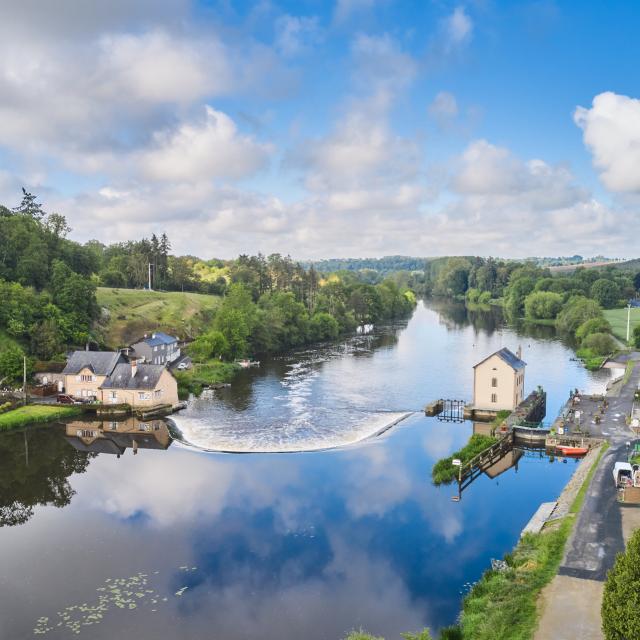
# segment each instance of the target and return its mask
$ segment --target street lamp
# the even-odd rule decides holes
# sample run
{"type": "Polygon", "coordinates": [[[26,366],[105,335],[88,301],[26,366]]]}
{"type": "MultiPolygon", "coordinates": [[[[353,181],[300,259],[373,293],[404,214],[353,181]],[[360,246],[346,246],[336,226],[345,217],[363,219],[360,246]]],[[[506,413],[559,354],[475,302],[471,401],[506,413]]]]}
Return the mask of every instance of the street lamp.
{"type": "Polygon", "coordinates": [[[631,305],[630,302],[627,306],[627,325],[626,338],[627,344],[629,344],[630,336],[630,317],[631,305]]]}

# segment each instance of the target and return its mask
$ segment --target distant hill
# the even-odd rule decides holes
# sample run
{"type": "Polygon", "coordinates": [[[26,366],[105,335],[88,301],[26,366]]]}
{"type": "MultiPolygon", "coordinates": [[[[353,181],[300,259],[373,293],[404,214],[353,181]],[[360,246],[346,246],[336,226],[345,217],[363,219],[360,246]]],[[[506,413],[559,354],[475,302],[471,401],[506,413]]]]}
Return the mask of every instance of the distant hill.
{"type": "Polygon", "coordinates": [[[353,271],[372,270],[384,275],[390,273],[401,271],[423,271],[429,259],[404,256],[387,256],[380,258],[360,258],[328,259],[317,261],[302,263],[306,268],[312,266],[318,271],[326,273],[344,270],[353,271]]]}
{"type": "Polygon", "coordinates": [[[110,347],[115,348],[127,345],[143,335],[156,330],[162,330],[182,338],[198,335],[210,322],[221,300],[219,296],[193,293],[148,291],[144,290],[115,288],[98,288],[97,293],[98,305],[104,310],[97,331],[104,342],[110,347]]]}
{"type": "Polygon", "coordinates": [[[636,258],[622,262],[615,263],[615,267],[622,270],[636,272],[640,271],[640,258],[636,258]]]}

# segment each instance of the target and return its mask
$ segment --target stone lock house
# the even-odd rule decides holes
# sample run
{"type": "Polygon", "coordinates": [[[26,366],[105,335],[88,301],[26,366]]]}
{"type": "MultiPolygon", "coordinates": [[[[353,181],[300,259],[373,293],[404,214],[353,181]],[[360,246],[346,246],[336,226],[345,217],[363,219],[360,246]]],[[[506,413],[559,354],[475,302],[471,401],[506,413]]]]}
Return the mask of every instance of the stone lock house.
{"type": "Polygon", "coordinates": [[[507,348],[503,348],[489,356],[474,366],[474,383],[473,406],[475,410],[489,410],[493,411],[508,410],[514,410],[524,397],[524,385],[526,364],[521,358],[521,349],[516,355],[507,348]]]}
{"type": "Polygon", "coordinates": [[[127,404],[133,407],[147,407],[167,404],[174,405],[178,403],[177,381],[164,364],[139,364],[134,358],[129,361],[119,352],[104,352],[76,351],[70,357],[64,371],[66,393],[72,397],[97,401],[106,404],[127,404]]]}

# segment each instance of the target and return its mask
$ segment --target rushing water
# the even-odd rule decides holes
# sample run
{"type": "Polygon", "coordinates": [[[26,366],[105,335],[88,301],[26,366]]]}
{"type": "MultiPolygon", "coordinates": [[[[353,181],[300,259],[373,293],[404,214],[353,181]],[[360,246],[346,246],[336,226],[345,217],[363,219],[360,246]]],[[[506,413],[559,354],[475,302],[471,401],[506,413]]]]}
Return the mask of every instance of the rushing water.
{"type": "Polygon", "coordinates": [[[505,328],[498,313],[470,315],[460,306],[419,306],[410,322],[331,346],[294,353],[241,373],[233,386],[192,402],[175,420],[188,444],[169,444],[164,429],[136,436],[139,451],[125,450],[135,437],[119,432],[87,448],[74,434],[78,428],[95,429],[95,425],[74,424],[0,435],[0,549],[3,570],[0,579],[0,638],[17,639],[43,635],[49,638],[188,638],[337,640],[357,626],[391,638],[426,625],[437,628],[454,621],[467,584],[476,580],[491,560],[510,549],[539,503],[556,496],[576,466],[527,455],[497,479],[482,476],[465,491],[461,502],[452,502],[453,488],[431,486],[431,465],[466,441],[472,425],[443,423],[414,412],[436,397],[470,398],[473,364],[501,346],[522,347],[528,390],[541,383],[547,389],[549,414],[555,414],[572,387],[588,390],[603,386],[604,377],[591,375],[571,359],[571,351],[548,331],[505,328]],[[255,452],[244,456],[199,451],[195,448],[255,452]],[[386,427],[408,413],[412,414],[386,431],[386,427]]]}

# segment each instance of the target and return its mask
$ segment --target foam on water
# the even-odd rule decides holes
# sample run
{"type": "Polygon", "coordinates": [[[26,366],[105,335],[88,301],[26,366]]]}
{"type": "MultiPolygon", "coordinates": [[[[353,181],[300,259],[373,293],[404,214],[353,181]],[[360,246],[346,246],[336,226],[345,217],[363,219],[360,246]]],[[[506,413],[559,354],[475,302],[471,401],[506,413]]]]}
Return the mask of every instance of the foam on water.
{"type": "Polygon", "coordinates": [[[317,451],[348,446],[381,434],[411,415],[412,412],[381,412],[362,415],[360,420],[340,426],[313,427],[313,413],[307,413],[296,420],[278,426],[273,424],[257,429],[236,429],[233,424],[217,427],[202,419],[176,416],[172,419],[183,435],[182,444],[204,450],[232,453],[273,453],[317,451]]]}

